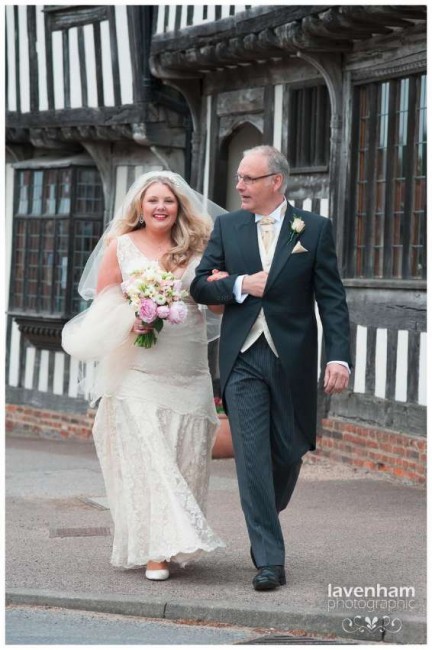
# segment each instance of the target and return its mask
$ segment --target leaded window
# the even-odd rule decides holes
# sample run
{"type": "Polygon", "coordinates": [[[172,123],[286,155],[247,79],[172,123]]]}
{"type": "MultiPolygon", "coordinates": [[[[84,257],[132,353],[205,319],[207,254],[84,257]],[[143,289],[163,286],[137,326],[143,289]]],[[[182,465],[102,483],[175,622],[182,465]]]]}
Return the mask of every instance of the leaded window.
{"type": "Polygon", "coordinates": [[[348,246],[348,272],[351,277],[410,279],[422,279],[426,277],[426,74],[419,74],[396,79],[360,85],[354,89],[354,107],[353,118],[351,208],[349,212],[354,217],[353,227],[349,229],[348,246]]]}
{"type": "Polygon", "coordinates": [[[288,135],[288,158],[292,173],[299,173],[324,172],[328,170],[328,166],[330,147],[330,122],[331,112],[329,95],[325,85],[310,86],[297,89],[290,89],[288,135]]]}
{"type": "Polygon", "coordinates": [[[86,303],[81,300],[77,291],[78,282],[86,261],[102,233],[104,205],[102,186],[99,173],[95,167],[71,167],[64,168],[36,169],[20,169],[16,171],[16,194],[14,218],[14,239],[11,284],[10,309],[14,314],[43,317],[68,318],[82,310],[86,303]]]}

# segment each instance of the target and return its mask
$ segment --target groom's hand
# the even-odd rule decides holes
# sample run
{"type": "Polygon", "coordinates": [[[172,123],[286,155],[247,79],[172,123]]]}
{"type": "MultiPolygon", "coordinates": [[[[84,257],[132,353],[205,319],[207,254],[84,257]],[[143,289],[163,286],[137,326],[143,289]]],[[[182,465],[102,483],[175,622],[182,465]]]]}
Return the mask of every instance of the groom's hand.
{"type": "Polygon", "coordinates": [[[264,271],[261,271],[251,275],[245,275],[242,285],[242,293],[246,293],[251,295],[255,297],[262,297],[264,292],[268,276],[268,273],[264,271]]]}

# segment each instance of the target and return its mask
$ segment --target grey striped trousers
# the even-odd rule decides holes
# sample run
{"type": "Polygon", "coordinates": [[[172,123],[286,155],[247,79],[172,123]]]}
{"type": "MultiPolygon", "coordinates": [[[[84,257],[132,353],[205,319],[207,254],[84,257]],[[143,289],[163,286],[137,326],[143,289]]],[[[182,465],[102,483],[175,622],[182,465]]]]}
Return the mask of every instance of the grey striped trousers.
{"type": "Polygon", "coordinates": [[[302,462],[301,457],[311,446],[303,439],[296,426],[288,382],[280,361],[273,353],[263,335],[246,352],[239,354],[227,383],[224,394],[227,404],[232,435],[241,502],[255,559],[258,566],[275,565],[284,565],[285,555],[284,542],[278,514],[287,506],[296,484],[302,462]]]}

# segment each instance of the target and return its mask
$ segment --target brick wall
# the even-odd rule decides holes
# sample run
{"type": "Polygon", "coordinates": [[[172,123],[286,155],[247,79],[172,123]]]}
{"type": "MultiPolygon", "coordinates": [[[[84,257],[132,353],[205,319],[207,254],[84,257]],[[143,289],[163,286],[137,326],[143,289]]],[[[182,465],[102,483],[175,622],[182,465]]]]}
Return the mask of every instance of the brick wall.
{"type": "MultiPolygon", "coordinates": [[[[426,438],[412,436],[386,429],[363,426],[346,420],[332,418],[322,420],[322,435],[318,436],[316,455],[367,469],[373,472],[385,473],[413,484],[424,484],[426,480],[426,438]]],[[[41,409],[20,405],[6,404],[6,433],[43,437],[55,439],[71,439],[90,440],[95,409],[90,409],[84,414],[74,414],[41,409]]]]}
{"type": "Polygon", "coordinates": [[[42,409],[20,405],[6,404],[6,433],[34,436],[55,439],[76,439],[87,440],[91,438],[91,432],[96,411],[90,408],[85,414],[67,413],[56,411],[42,409]]]}
{"type": "Polygon", "coordinates": [[[324,456],[334,460],[365,468],[369,470],[388,474],[415,484],[424,484],[426,480],[426,438],[405,434],[391,430],[360,425],[349,421],[336,418],[322,419],[322,435],[317,438],[317,455],[324,456]]]}

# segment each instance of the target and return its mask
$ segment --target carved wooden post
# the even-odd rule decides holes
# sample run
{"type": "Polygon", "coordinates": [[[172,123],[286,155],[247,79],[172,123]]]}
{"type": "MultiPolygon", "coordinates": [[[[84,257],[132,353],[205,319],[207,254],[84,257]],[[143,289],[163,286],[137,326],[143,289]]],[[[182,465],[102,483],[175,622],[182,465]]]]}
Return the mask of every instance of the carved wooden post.
{"type": "Polygon", "coordinates": [[[342,145],[343,109],[343,81],[341,55],[335,54],[327,54],[322,52],[314,54],[302,52],[298,52],[297,56],[308,62],[320,71],[326,83],[329,92],[331,107],[331,126],[329,172],[329,215],[332,220],[335,236],[337,253],[341,261],[343,252],[343,205],[344,187],[340,172],[341,151],[342,145]]]}

